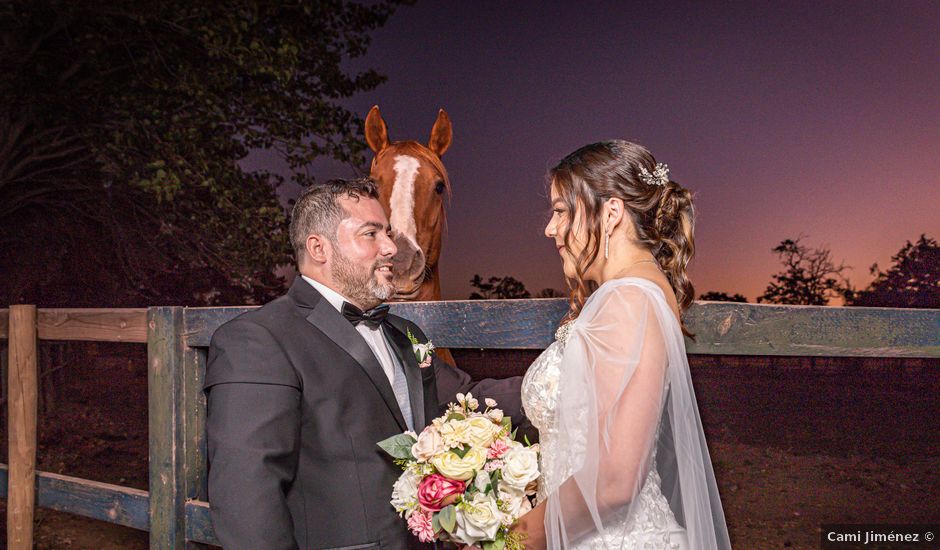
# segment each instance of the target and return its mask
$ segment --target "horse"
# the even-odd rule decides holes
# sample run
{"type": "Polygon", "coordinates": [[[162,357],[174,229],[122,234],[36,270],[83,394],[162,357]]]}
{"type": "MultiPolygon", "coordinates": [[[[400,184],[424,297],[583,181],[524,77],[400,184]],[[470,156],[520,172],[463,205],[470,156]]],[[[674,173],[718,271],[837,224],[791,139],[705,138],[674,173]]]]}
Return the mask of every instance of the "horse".
{"type": "MultiPolygon", "coordinates": [[[[365,122],[365,135],[367,143],[374,154],[369,175],[377,184],[382,205],[391,222],[392,236],[399,250],[393,258],[393,280],[396,288],[395,301],[438,301],[442,298],[438,262],[441,254],[443,230],[446,225],[445,201],[450,197],[450,182],[441,158],[452,142],[452,125],[444,108],[439,110],[427,146],[412,140],[390,142],[386,124],[376,104],[370,109],[365,122]]],[[[435,355],[451,365],[457,364],[448,349],[438,348],[435,355]]]]}
{"type": "Polygon", "coordinates": [[[386,125],[377,105],[371,108],[365,121],[365,138],[374,155],[371,165],[370,175],[377,184],[381,202],[390,220],[393,238],[399,250],[392,261],[397,301],[437,301],[442,298],[438,263],[441,252],[443,230],[446,224],[445,203],[450,194],[450,182],[441,158],[450,146],[452,138],[452,126],[446,111],[440,109],[432,129],[427,146],[412,140],[390,142],[386,125]]]}

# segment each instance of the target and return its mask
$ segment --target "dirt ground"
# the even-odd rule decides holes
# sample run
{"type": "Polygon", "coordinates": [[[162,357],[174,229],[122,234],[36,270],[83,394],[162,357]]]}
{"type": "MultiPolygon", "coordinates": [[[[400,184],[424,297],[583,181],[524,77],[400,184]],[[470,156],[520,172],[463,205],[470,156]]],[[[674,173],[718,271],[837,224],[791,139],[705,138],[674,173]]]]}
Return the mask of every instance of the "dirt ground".
{"type": "MultiPolygon", "coordinates": [[[[785,358],[692,357],[693,376],[734,548],[818,548],[820,524],[832,523],[940,523],[940,422],[940,361],[816,360],[785,358]]],[[[60,371],[54,406],[40,417],[39,469],[147,489],[147,391],[146,358],[143,346],[98,345],[96,356],[60,371]]],[[[52,511],[38,509],[35,528],[36,549],[147,549],[147,533],[52,511]]],[[[521,370],[532,358],[532,352],[486,353],[468,351],[457,354],[458,362],[476,376],[521,370]]],[[[0,546],[6,542],[5,520],[0,525],[0,546]]],[[[5,425],[0,452],[6,457],[5,425]]],[[[5,501],[0,499],[0,511],[5,519],[5,501]]]]}

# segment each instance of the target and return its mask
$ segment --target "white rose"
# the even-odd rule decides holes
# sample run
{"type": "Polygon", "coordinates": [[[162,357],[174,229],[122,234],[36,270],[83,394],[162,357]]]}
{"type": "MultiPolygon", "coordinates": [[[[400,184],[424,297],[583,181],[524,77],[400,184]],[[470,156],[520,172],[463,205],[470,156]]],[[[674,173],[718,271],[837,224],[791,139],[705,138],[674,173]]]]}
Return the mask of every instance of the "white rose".
{"type": "Polygon", "coordinates": [[[423,476],[417,474],[407,469],[396,481],[393,486],[391,502],[392,506],[400,513],[404,513],[405,517],[409,517],[417,505],[417,492],[418,486],[423,476]]]}
{"type": "Polygon", "coordinates": [[[413,344],[413,350],[419,363],[425,361],[431,354],[434,350],[434,346],[430,342],[423,344],[413,344]]]}
{"type": "Polygon", "coordinates": [[[446,477],[456,480],[467,481],[475,477],[477,471],[483,468],[486,461],[486,450],[476,448],[472,448],[461,458],[455,453],[450,451],[439,454],[432,458],[431,462],[438,472],[446,477]]]}
{"type": "Polygon", "coordinates": [[[412,446],[411,453],[419,462],[425,462],[431,459],[435,455],[445,450],[443,438],[437,428],[433,426],[429,426],[423,430],[421,434],[417,437],[416,443],[412,446]]]}
{"type": "Polygon", "coordinates": [[[527,484],[539,477],[538,453],[533,449],[526,447],[516,447],[511,450],[503,457],[504,467],[502,471],[502,475],[503,481],[517,489],[523,490],[527,484]]]}
{"type": "Polygon", "coordinates": [[[503,484],[500,488],[498,494],[499,499],[503,502],[502,510],[510,517],[506,519],[508,523],[517,519],[532,509],[531,503],[525,492],[510,486],[503,484]]]}
{"type": "Polygon", "coordinates": [[[490,541],[494,540],[502,523],[503,517],[497,506],[496,500],[490,495],[476,493],[471,501],[466,501],[457,508],[456,517],[457,526],[455,536],[461,542],[468,544],[475,544],[482,541],[490,541]]]}
{"type": "Polygon", "coordinates": [[[497,423],[500,423],[504,417],[504,413],[501,409],[496,408],[488,410],[485,414],[486,417],[497,423]]]}
{"type": "Polygon", "coordinates": [[[474,480],[474,484],[478,491],[482,492],[486,491],[487,486],[491,484],[491,478],[488,471],[483,470],[478,471],[474,480]]]}
{"type": "Polygon", "coordinates": [[[474,447],[486,448],[491,445],[502,428],[493,423],[489,418],[482,416],[470,417],[466,422],[468,429],[467,439],[469,444],[474,447]]]}

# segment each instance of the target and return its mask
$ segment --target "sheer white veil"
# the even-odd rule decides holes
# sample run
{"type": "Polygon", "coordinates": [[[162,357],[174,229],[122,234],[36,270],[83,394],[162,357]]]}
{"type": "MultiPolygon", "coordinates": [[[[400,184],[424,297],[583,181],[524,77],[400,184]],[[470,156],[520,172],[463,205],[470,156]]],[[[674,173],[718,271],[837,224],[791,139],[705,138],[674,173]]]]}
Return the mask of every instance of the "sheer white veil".
{"type": "Polygon", "coordinates": [[[558,480],[555,487],[545,487],[548,493],[545,520],[548,548],[568,548],[590,533],[606,532],[602,545],[617,548],[630,544],[622,538],[638,522],[651,522],[649,502],[644,503],[641,491],[649,478],[660,476],[662,492],[692,549],[730,549],[730,541],[692,385],[681,328],[657,284],[639,277],[609,280],[588,299],[578,318],[573,322],[562,358],[552,449],[543,449],[543,479],[558,480]],[[614,526],[625,526],[620,536],[614,526]]]}

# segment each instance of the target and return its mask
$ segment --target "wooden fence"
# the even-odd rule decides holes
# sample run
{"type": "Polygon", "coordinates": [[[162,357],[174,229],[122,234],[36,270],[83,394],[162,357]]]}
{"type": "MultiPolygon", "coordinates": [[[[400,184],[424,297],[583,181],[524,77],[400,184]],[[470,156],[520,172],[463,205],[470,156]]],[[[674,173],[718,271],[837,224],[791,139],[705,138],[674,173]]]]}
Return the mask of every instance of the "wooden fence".
{"type": "MultiPolygon", "coordinates": [[[[32,504],[148,531],[151,549],[191,548],[203,543],[217,544],[210,522],[206,497],[206,459],[202,386],[207,348],[213,333],[221,324],[250,309],[242,307],[212,308],[154,307],[146,309],[36,309],[31,306],[17,306],[0,312],[0,340],[9,340],[10,427],[11,468],[0,464],[0,497],[8,499],[8,537],[11,549],[29,547],[24,537],[32,537],[32,504]],[[149,451],[149,491],[44,472],[35,472],[35,391],[11,395],[15,384],[36,384],[35,339],[148,343],[149,451]]],[[[688,324],[698,337],[686,343],[691,354],[806,356],[940,357],[940,310],[780,306],[712,302],[695,304],[688,313],[688,324]]],[[[538,349],[547,347],[568,304],[562,299],[465,301],[395,304],[393,312],[416,321],[439,346],[451,348],[538,349]]]]}

